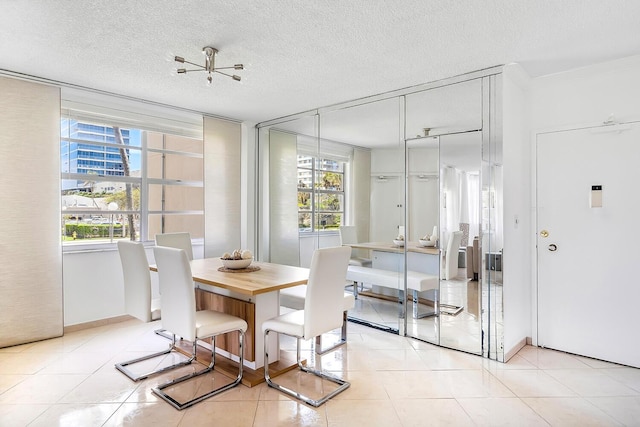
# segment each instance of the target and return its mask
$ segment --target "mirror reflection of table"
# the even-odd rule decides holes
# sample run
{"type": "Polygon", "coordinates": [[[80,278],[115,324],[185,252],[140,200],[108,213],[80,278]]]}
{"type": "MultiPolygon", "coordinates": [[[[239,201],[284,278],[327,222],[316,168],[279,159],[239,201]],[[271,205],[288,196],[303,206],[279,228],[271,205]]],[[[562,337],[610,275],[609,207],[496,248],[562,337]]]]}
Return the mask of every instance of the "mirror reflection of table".
{"type": "MultiPolygon", "coordinates": [[[[404,266],[402,257],[397,255],[405,254],[405,247],[394,245],[393,242],[366,242],[362,243],[349,244],[352,248],[372,250],[372,267],[392,271],[402,271],[404,266]]],[[[406,241],[407,263],[409,270],[428,274],[439,275],[440,267],[440,249],[435,247],[422,247],[418,242],[406,241]]]]}
{"type": "MultiPolygon", "coordinates": [[[[363,243],[354,243],[347,245],[354,248],[361,249],[365,249],[385,252],[398,253],[404,253],[405,247],[403,246],[398,246],[391,242],[365,242],[363,243]]],[[[422,246],[417,242],[409,241],[405,242],[407,252],[419,253],[433,255],[440,255],[440,249],[435,247],[428,247],[422,246]]]]}
{"type": "MultiPolygon", "coordinates": [[[[198,310],[209,309],[220,311],[243,318],[248,324],[244,345],[245,366],[243,384],[251,386],[263,381],[264,350],[264,336],[261,331],[261,325],[266,320],[279,315],[279,290],[303,284],[308,280],[309,270],[305,268],[255,261],[250,265],[260,267],[258,271],[246,272],[234,272],[218,271],[223,266],[220,258],[206,258],[190,261],[193,279],[196,285],[196,305],[198,310]]],[[[280,355],[280,361],[270,356],[270,360],[274,360],[269,369],[271,377],[296,366],[295,354],[290,356],[280,351],[278,340],[270,339],[270,355],[280,355]]],[[[216,341],[216,347],[224,357],[228,349],[237,349],[237,337],[219,337],[216,341]]],[[[216,368],[225,373],[230,372],[232,376],[237,374],[237,368],[233,366],[234,362],[227,358],[216,356],[216,368]]],[[[203,350],[202,359],[209,361],[211,356],[203,350]]],[[[157,271],[157,266],[150,266],[151,271],[157,271]]],[[[198,359],[202,358],[199,352],[198,359]]],[[[190,349],[190,345],[184,348],[190,349]]]]}
{"type": "MultiPolygon", "coordinates": [[[[405,241],[405,246],[398,246],[392,242],[366,242],[349,244],[347,245],[358,249],[371,250],[372,268],[397,272],[403,271],[404,267],[404,254],[406,249],[408,270],[439,276],[440,272],[440,249],[436,247],[425,247],[420,245],[419,242],[405,241]]],[[[397,299],[397,291],[380,287],[374,285],[372,288],[373,293],[369,296],[384,297],[392,297],[392,299],[397,299]]],[[[428,291],[425,295],[430,301],[438,299],[434,291],[428,291]]]]}

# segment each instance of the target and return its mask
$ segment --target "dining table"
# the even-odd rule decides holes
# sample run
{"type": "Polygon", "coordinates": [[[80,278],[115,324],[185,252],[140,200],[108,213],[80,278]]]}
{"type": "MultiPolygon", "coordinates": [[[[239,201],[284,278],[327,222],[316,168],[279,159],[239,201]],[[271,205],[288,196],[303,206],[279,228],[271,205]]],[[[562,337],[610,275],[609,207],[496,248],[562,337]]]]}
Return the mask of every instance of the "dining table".
{"type": "MultiPolygon", "coordinates": [[[[258,261],[254,261],[246,268],[233,270],[224,267],[221,258],[216,257],[190,260],[191,271],[195,286],[196,302],[197,310],[209,309],[220,311],[243,318],[248,324],[244,342],[244,365],[245,369],[243,383],[250,386],[263,381],[264,353],[264,337],[261,327],[263,322],[280,314],[279,291],[286,288],[306,284],[309,276],[309,269],[300,267],[258,261]]],[[[271,338],[269,344],[270,373],[272,376],[295,367],[295,354],[291,355],[280,351],[279,340],[271,338]]],[[[229,339],[219,338],[216,342],[216,353],[223,356],[222,364],[216,355],[216,364],[224,371],[224,365],[232,362],[232,355],[227,351],[238,347],[229,339]]],[[[151,265],[151,271],[157,271],[157,266],[151,265]]]]}

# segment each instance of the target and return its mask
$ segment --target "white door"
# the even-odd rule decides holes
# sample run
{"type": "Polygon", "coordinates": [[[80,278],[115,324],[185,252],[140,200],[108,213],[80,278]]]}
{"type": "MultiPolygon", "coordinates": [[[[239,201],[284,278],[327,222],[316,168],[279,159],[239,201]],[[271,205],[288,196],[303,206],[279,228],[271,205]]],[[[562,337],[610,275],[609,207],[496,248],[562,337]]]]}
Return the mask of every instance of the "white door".
{"type": "Polygon", "coordinates": [[[395,239],[399,232],[399,226],[404,225],[404,182],[403,178],[396,176],[380,177],[374,175],[371,179],[371,196],[370,207],[371,211],[370,234],[370,240],[376,242],[390,242],[395,239]]]}
{"type": "Polygon", "coordinates": [[[633,366],[640,367],[639,311],[640,293],[640,175],[640,124],[540,134],[537,138],[537,219],[538,345],[633,366]],[[602,207],[591,207],[592,195],[595,206],[600,195],[602,207]],[[601,193],[596,192],[601,185],[601,193]]]}

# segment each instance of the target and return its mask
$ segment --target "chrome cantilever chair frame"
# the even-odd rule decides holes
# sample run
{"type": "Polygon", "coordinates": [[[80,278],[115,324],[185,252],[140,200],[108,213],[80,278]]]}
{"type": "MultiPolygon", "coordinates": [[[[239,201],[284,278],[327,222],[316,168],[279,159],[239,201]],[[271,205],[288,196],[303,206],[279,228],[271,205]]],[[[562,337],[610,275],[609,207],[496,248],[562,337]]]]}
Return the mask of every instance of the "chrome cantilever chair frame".
{"type": "MultiPolygon", "coordinates": [[[[183,403],[181,403],[163,391],[165,389],[189,380],[209,373],[213,371],[215,366],[215,336],[212,337],[212,355],[211,362],[206,369],[183,376],[152,388],[152,392],[156,394],[175,408],[179,410],[185,409],[213,396],[232,388],[241,382],[243,374],[243,350],[244,332],[239,333],[239,351],[240,357],[238,373],[237,377],[233,382],[218,388],[210,392],[183,403]]],[[[196,355],[196,343],[194,340],[193,349],[193,354],[196,355]]]]}
{"type": "Polygon", "coordinates": [[[321,248],[315,251],[312,258],[304,310],[299,310],[276,317],[263,323],[264,341],[264,366],[265,380],[269,386],[312,406],[318,407],[350,386],[349,382],[321,371],[303,365],[301,358],[301,339],[311,339],[341,326],[343,318],[343,304],[338,303],[344,299],[344,284],[346,280],[346,272],[351,251],[350,247],[321,248]],[[309,373],[338,385],[336,389],[318,399],[313,399],[299,392],[276,383],[272,379],[269,373],[268,339],[271,332],[283,334],[297,338],[296,357],[298,367],[302,372],[309,373]]]}
{"type": "Polygon", "coordinates": [[[115,367],[121,372],[134,381],[139,381],[147,378],[150,376],[159,374],[179,367],[191,364],[195,357],[195,351],[187,360],[158,369],[149,371],[142,374],[137,374],[126,367],[148,360],[169,354],[175,350],[177,351],[175,334],[173,335],[172,342],[167,350],[154,353],[128,361],[115,364],[115,367]]]}
{"type": "Polygon", "coordinates": [[[247,322],[235,316],[211,310],[196,311],[195,298],[195,290],[190,265],[186,252],[182,249],[166,247],[155,247],[154,252],[159,274],[162,302],[166,309],[163,321],[169,330],[180,335],[189,341],[193,342],[192,360],[195,360],[198,340],[206,338],[212,338],[211,363],[203,370],[186,375],[157,386],[152,389],[154,393],[180,411],[186,408],[238,385],[242,380],[244,359],[243,354],[244,335],[247,329],[247,322]],[[238,330],[239,336],[238,356],[239,360],[238,375],[234,381],[185,402],[179,402],[163,390],[212,372],[215,365],[215,340],[218,335],[226,334],[238,330]]]}

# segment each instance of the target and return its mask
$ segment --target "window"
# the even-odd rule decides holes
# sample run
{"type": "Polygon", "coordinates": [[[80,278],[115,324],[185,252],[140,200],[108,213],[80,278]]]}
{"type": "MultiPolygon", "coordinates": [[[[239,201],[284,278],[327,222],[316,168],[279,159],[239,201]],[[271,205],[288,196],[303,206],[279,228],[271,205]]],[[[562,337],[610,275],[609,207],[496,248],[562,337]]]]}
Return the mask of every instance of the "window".
{"type": "Polygon", "coordinates": [[[323,158],[317,158],[306,155],[298,155],[298,223],[299,231],[306,232],[337,230],[342,223],[344,212],[344,202],[345,198],[344,187],[344,174],[345,166],[344,162],[323,158]]]}
{"type": "Polygon", "coordinates": [[[129,239],[141,241],[152,240],[158,232],[189,231],[193,238],[204,238],[203,140],[143,129],[120,126],[116,123],[101,123],[91,120],[80,120],[67,115],[61,121],[60,155],[61,171],[62,240],[65,245],[112,242],[118,239],[129,239]]]}

